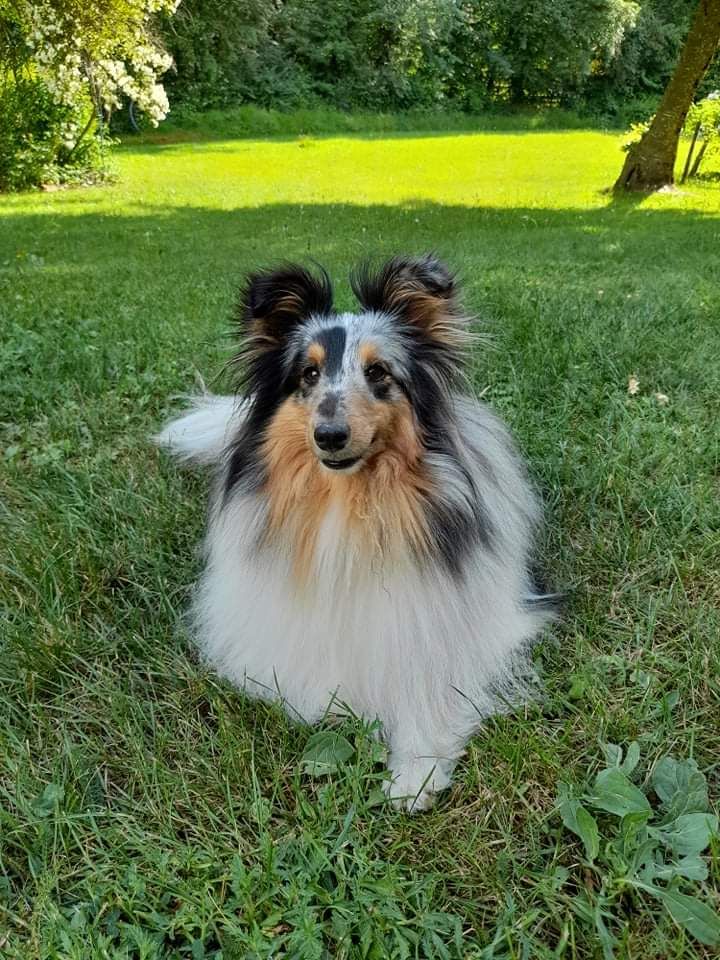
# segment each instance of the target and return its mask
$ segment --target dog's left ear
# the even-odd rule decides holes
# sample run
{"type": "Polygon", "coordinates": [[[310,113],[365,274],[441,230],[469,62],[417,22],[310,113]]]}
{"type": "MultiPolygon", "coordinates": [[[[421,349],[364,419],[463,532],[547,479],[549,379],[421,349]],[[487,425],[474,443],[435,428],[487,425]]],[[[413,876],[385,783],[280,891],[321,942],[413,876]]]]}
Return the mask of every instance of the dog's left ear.
{"type": "Polygon", "coordinates": [[[430,338],[451,347],[458,347],[466,342],[468,335],[468,321],[458,302],[455,278],[448,268],[432,254],[416,258],[396,256],[386,263],[375,273],[366,265],[360,267],[351,277],[351,284],[358,301],[365,310],[388,313],[417,328],[430,338]]]}
{"type": "Polygon", "coordinates": [[[293,331],[312,316],[322,316],[332,312],[332,289],[329,277],[323,268],[319,268],[319,274],[314,274],[298,264],[286,264],[276,269],[257,272],[249,276],[241,293],[237,314],[245,344],[245,353],[252,356],[282,347],[293,331]]]}

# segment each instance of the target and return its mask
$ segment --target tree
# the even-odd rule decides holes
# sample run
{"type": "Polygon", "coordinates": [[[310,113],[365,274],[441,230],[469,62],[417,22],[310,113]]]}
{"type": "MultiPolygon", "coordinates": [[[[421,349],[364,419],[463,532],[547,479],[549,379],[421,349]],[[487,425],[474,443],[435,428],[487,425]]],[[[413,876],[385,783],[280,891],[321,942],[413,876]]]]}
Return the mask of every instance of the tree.
{"type": "Polygon", "coordinates": [[[495,24],[494,45],[504,54],[509,66],[509,85],[510,99],[517,104],[530,101],[549,102],[570,102],[579,100],[598,59],[610,64],[618,57],[626,34],[635,26],[640,10],[639,5],[631,0],[557,0],[497,0],[489,5],[490,20],[495,24]]]}
{"type": "Polygon", "coordinates": [[[98,144],[93,134],[100,121],[126,97],[132,99],[155,126],[167,113],[168,101],[158,77],[170,67],[171,59],[154,38],[154,18],[161,13],[173,13],[180,0],[0,0],[0,189],[19,189],[53,180],[62,180],[73,170],[82,173],[100,165],[98,144]]]}
{"type": "Polygon", "coordinates": [[[697,89],[713,58],[720,40],[720,0],[700,0],[676,68],[668,84],[652,123],[639,142],[630,148],[620,175],[614,186],[616,192],[626,190],[654,190],[674,183],[674,168],[680,134],[697,89]]]}

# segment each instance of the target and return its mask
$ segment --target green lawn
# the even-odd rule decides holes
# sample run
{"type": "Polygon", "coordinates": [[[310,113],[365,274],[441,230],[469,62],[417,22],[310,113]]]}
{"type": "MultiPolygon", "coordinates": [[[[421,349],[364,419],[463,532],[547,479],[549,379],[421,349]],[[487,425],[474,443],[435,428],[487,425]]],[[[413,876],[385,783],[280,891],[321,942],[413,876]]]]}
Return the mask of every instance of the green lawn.
{"type": "MultiPolygon", "coordinates": [[[[110,187],[0,198],[0,952],[10,958],[488,958],[599,957],[612,955],[645,960],[719,955],[676,924],[662,899],[632,883],[633,821],[621,821],[594,807],[601,835],[597,858],[564,825],[555,807],[559,781],[588,792],[616,745],[639,744],[640,763],[630,775],[662,819],[656,764],[661,757],[693,758],[707,777],[711,806],[720,798],[720,489],[720,259],[720,190],[717,183],[693,184],[685,192],[615,203],[603,191],[620,169],[619,137],[602,132],[515,132],[224,141],[147,142],[118,151],[119,181],[110,187]],[[488,723],[474,739],[454,785],[431,814],[411,818],[377,802],[382,770],[368,731],[358,722],[341,725],[354,754],[328,777],[309,777],[301,761],[311,730],[289,724],[277,708],[251,703],[199,667],[182,633],[181,616],[197,566],[205,498],[204,480],[179,473],[146,442],[177,396],[192,389],[197,371],[211,381],[231,349],[226,316],[245,270],[278,258],[313,257],[327,265],[348,307],[347,268],[365,254],[436,250],[461,272],[469,305],[491,332],[495,344],[474,358],[475,383],[511,423],[545,495],[549,522],[542,553],[554,582],[569,591],[565,620],[537,651],[547,698],[524,712],[488,723]]],[[[679,890],[716,910],[720,902],[720,842],[716,838],[679,890]]],[[[712,940],[712,915],[701,912],[694,930],[712,940]]]]}

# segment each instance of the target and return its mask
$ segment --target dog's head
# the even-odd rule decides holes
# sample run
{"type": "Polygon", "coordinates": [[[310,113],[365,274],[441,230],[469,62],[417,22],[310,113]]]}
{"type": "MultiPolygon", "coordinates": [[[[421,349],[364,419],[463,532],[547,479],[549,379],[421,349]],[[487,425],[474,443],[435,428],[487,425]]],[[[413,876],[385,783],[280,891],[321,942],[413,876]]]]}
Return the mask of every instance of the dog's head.
{"type": "Polygon", "coordinates": [[[255,428],[278,438],[278,442],[310,452],[325,471],[349,474],[357,472],[390,447],[409,459],[418,458],[420,445],[439,441],[449,390],[461,367],[469,325],[458,303],[455,280],[446,267],[432,255],[418,258],[395,257],[376,271],[364,266],[352,276],[352,286],[361,308],[359,313],[338,313],[333,309],[331,285],[325,272],[315,274],[295,265],[250,276],[243,293],[239,317],[243,347],[239,358],[245,377],[245,388],[253,403],[255,428]]]}

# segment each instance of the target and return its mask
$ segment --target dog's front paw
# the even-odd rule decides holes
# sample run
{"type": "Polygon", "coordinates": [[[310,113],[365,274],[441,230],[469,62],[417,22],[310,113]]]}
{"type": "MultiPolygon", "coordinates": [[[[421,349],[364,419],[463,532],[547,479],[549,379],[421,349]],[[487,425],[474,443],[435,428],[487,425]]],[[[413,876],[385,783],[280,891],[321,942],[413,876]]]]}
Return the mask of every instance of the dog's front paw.
{"type": "Polygon", "coordinates": [[[444,760],[421,757],[407,757],[405,758],[391,758],[390,764],[391,780],[384,785],[386,792],[395,807],[414,813],[427,810],[434,804],[437,793],[449,786],[453,763],[444,760]]]}

